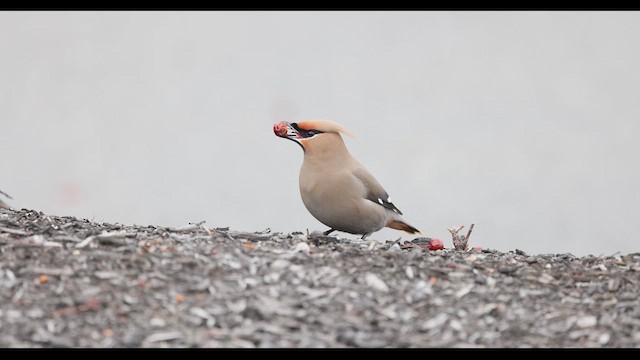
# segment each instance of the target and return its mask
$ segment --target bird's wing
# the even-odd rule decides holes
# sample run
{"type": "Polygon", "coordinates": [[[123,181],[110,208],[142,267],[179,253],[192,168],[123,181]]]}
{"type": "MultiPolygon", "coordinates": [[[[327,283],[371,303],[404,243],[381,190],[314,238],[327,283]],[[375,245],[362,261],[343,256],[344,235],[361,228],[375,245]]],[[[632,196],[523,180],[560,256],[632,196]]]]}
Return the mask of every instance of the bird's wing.
{"type": "Polygon", "coordinates": [[[389,200],[389,195],[373,176],[362,166],[358,166],[353,171],[353,175],[359,180],[360,180],[367,190],[365,198],[394,212],[402,216],[402,212],[389,200]]]}

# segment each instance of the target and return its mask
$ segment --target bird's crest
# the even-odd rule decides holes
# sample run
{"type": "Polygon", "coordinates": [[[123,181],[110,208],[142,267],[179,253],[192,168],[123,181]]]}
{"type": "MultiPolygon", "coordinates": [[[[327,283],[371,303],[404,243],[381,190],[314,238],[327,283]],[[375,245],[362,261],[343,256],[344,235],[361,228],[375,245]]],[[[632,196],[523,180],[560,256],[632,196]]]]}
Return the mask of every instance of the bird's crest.
{"type": "Polygon", "coordinates": [[[319,130],[323,132],[330,132],[341,133],[346,135],[356,140],[356,136],[345,127],[333,121],[330,120],[320,119],[317,120],[308,120],[297,122],[297,124],[301,129],[308,130],[319,130]]]}

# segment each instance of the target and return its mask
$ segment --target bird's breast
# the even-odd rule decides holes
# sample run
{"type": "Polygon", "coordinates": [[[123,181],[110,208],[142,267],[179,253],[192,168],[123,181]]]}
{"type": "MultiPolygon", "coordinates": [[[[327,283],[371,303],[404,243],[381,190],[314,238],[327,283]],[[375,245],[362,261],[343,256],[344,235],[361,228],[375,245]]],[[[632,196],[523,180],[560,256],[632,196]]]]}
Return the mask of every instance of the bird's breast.
{"type": "Polygon", "coordinates": [[[305,167],[303,164],[300,174],[300,192],[304,205],[313,216],[325,225],[338,230],[361,234],[378,230],[386,224],[387,215],[384,209],[377,204],[371,202],[365,198],[366,187],[347,169],[305,167]]]}

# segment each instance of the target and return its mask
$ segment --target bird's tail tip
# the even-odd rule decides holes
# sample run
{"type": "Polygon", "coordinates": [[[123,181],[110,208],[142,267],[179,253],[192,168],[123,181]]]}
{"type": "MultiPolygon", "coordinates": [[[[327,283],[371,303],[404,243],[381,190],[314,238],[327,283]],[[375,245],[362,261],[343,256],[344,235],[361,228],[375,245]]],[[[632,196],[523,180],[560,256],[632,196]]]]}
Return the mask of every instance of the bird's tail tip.
{"type": "Polygon", "coordinates": [[[394,219],[390,221],[387,225],[387,227],[392,228],[398,230],[404,231],[410,234],[422,234],[419,230],[412,226],[402,221],[394,219]]]}

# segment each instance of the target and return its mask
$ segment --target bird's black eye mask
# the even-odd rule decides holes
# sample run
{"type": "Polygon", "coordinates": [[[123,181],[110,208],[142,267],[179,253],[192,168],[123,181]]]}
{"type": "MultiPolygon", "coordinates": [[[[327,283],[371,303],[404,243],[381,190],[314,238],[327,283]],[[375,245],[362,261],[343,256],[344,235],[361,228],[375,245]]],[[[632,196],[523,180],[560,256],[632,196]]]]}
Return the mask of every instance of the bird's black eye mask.
{"type": "Polygon", "coordinates": [[[291,126],[299,133],[302,138],[308,138],[312,137],[317,134],[323,133],[322,131],[313,129],[309,130],[305,130],[300,128],[297,123],[291,123],[291,126]]]}

